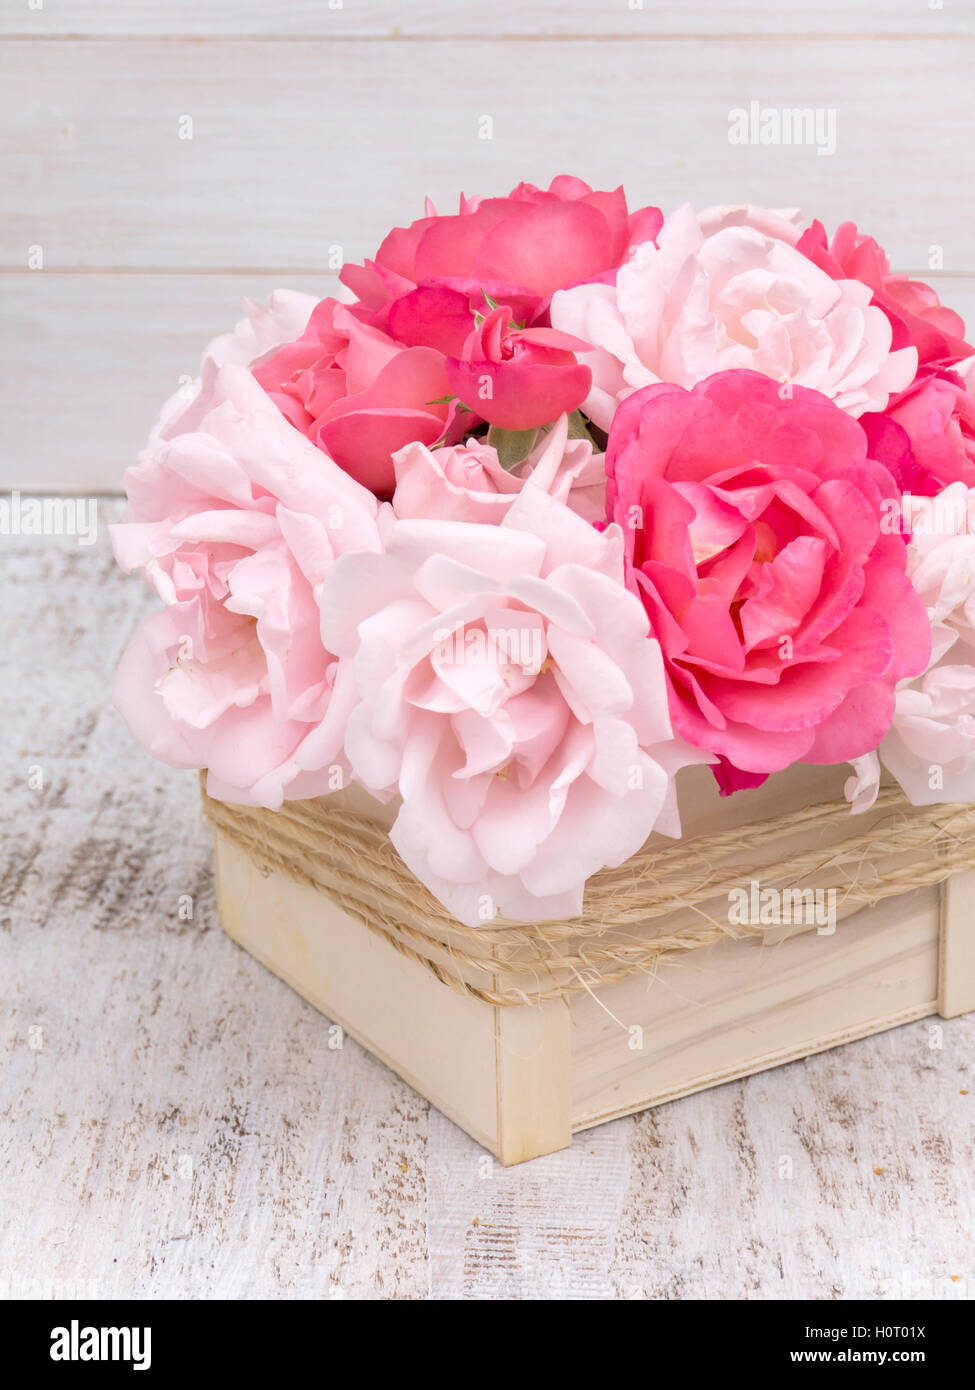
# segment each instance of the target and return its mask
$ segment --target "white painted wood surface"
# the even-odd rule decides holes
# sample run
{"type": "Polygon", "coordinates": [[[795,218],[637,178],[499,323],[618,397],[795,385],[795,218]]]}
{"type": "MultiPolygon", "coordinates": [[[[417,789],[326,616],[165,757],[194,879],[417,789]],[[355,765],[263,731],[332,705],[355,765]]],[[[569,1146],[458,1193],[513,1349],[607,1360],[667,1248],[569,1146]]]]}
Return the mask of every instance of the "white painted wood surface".
{"type": "Polygon", "coordinates": [[[975,1017],[920,1022],[576,1136],[570,1149],[507,1171],[352,1041],[332,1051],[327,1021],[226,938],[214,920],[209,836],[200,822],[196,778],[162,769],[136,748],[107,702],[113,667],[138,618],[151,604],[139,585],[114,572],[104,539],[87,551],[64,539],[0,541],[2,856],[0,915],[0,1295],[424,1298],[730,1298],[973,1297],[971,1232],[975,1225],[975,1017]],[[193,921],[178,919],[182,894],[193,897],[193,921]],[[27,777],[39,766],[46,785],[32,791],[27,777]]]}
{"type": "Polygon", "coordinates": [[[975,206],[970,173],[975,119],[970,100],[970,45],[966,39],[823,39],[703,42],[684,38],[624,42],[536,40],[208,42],[160,40],[9,41],[0,48],[6,152],[0,171],[4,218],[0,265],[26,270],[29,246],[42,245],[47,267],[326,270],[333,245],[352,261],[372,253],[389,227],[421,215],[425,192],[442,208],[454,208],[459,191],[505,191],[524,177],[543,183],[566,167],[604,188],[624,182],[635,205],[748,201],[803,207],[832,224],[851,217],[873,230],[903,269],[928,267],[929,246],[939,245],[947,271],[975,271],[969,226],[975,206]],[[764,106],[836,108],[836,152],[822,158],[812,146],[730,145],[728,115],[754,98],[764,106]]]}
{"type": "Polygon", "coordinates": [[[773,6],[758,0],[701,0],[690,6],[675,0],[506,0],[490,5],[454,0],[287,0],[287,5],[248,0],[42,0],[43,8],[32,8],[29,0],[9,0],[0,12],[0,34],[42,36],[142,36],[149,35],[326,37],[339,36],[379,37],[528,36],[620,36],[691,34],[698,36],[804,34],[812,33],[922,36],[973,32],[973,10],[964,0],[887,0],[880,6],[873,0],[777,0],[773,6]]]}
{"type": "Polygon", "coordinates": [[[975,271],[975,123],[970,100],[975,4],[949,0],[938,10],[921,0],[786,0],[774,5],[723,0],[697,5],[559,0],[468,5],[438,0],[347,0],[341,5],[231,0],[208,4],[47,2],[39,9],[10,0],[0,10],[0,308],[8,347],[0,391],[0,488],[85,492],[115,489],[174,376],[192,369],[203,341],[233,320],[238,299],[284,282],[323,292],[336,255],[355,261],[373,251],[388,227],[419,214],[425,193],[450,208],[460,189],[491,193],[568,168],[605,187],[624,180],[634,202],[706,204],[730,199],[801,205],[830,224],[851,216],[879,236],[899,268],[925,274],[935,259],[942,298],[965,312],[975,271]],[[837,153],[822,158],[810,147],[731,146],[727,140],[729,111],[754,99],[766,105],[836,108],[837,153]],[[28,270],[33,247],[41,249],[44,269],[28,270]]]}

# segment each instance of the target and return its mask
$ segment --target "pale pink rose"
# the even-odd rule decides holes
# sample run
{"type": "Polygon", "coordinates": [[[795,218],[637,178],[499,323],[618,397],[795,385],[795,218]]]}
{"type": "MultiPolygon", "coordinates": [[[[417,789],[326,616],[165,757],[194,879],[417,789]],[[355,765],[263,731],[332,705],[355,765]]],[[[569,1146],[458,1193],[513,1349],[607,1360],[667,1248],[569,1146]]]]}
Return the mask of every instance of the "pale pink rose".
{"type": "Polygon", "coordinates": [[[880,788],[881,768],[877,752],[873,751],[849,761],[854,771],[844,784],[844,794],[851,807],[851,813],[858,814],[871,808],[875,802],[880,788]]]}
{"type": "Polygon", "coordinates": [[[854,775],[846,781],[845,792],[855,814],[873,806],[880,785],[881,763],[891,773],[914,806],[975,801],[975,666],[942,663],[897,692],[895,718],[878,751],[854,762],[854,775]]]}
{"type": "Polygon", "coordinates": [[[607,432],[618,404],[635,390],[664,381],[688,387],[724,369],[751,368],[781,383],[816,388],[853,416],[884,409],[891,395],[908,387],[918,366],[915,348],[892,349],[892,329],[886,314],[871,304],[872,290],[856,280],[836,280],[795,249],[790,236],[769,234],[781,215],[722,209],[703,229],[692,207],[684,205],[665,221],[656,242],[642,242],[618,271],[615,282],[581,285],[555,293],[551,308],[552,326],[594,344],[595,351],[577,356],[593,373],[593,387],[582,408],[607,432]]]}
{"type": "MultiPolygon", "coordinates": [[[[933,498],[912,498],[910,512],[912,535],[907,551],[907,572],[913,586],[925,605],[932,630],[932,654],[929,668],[939,662],[958,642],[965,651],[963,659],[975,662],[975,489],[956,481],[933,498]]],[[[952,652],[952,662],[960,660],[958,652],[952,652]]]]}
{"type": "Polygon", "coordinates": [[[913,498],[911,508],[912,535],[907,554],[907,573],[925,607],[931,630],[931,661],[923,676],[898,684],[892,724],[876,752],[854,762],[854,774],[845,787],[854,812],[870,808],[879,789],[881,764],[891,772],[914,805],[975,800],[975,490],[958,481],[933,498],[913,498]]]}
{"type": "Polygon", "coordinates": [[[800,209],[768,209],[752,204],[714,206],[704,210],[697,217],[705,238],[729,227],[747,226],[764,235],[775,238],[793,246],[797,245],[805,226],[805,219],[800,209]]]}
{"type": "Polygon", "coordinates": [[[360,701],[349,719],[345,750],[358,781],[381,798],[403,798],[390,838],[412,872],[464,923],[483,926],[498,913],[510,920],[549,920],[578,915],[586,878],[604,866],[621,864],[639,849],[653,829],[679,835],[672,774],[684,763],[705,759],[672,739],[661,656],[640,603],[623,587],[622,541],[617,527],[598,532],[539,488],[525,487],[496,527],[453,521],[397,520],[380,555],[345,555],[330,571],[321,594],[324,644],[354,667],[360,701]]]}
{"type": "Polygon", "coordinates": [[[248,298],[244,299],[245,317],[237,323],[233,331],[219,336],[210,342],[203,356],[219,365],[250,365],[269,351],[285,343],[292,342],[302,334],[318,302],[314,295],[287,289],[278,289],[271,292],[266,305],[259,304],[248,298]]]}
{"type": "MultiPolygon", "coordinates": [[[[249,366],[266,353],[282,344],[290,342],[301,335],[317,302],[314,296],[293,290],[279,289],[272,291],[265,305],[246,298],[243,302],[245,314],[233,330],[213,338],[204,351],[201,361],[219,366],[230,365],[249,366]]],[[[200,391],[200,377],[180,388],[164,404],[150,438],[150,444],[169,420],[174,419],[184,412],[200,391]]]]}
{"type": "Polygon", "coordinates": [[[120,662],[114,700],[136,736],[155,757],[177,768],[207,768],[210,795],[228,801],[277,809],[283,799],[319,795],[335,788],[351,686],[342,691],[336,658],[321,645],[318,596],[328,568],[344,550],[378,549],[377,500],[290,426],[244,366],[204,363],[200,392],[180,414],[165,421],[126,478],[129,506],[124,522],[111,529],[116,558],[125,571],[141,569],[166,606],[143,623],[120,662]]]}
{"type": "Polygon", "coordinates": [[[595,455],[590,440],[568,438],[568,418],[563,414],[549,432],[540,438],[524,461],[509,471],[500,462],[495,448],[474,438],[463,444],[431,450],[418,442],[404,447],[393,458],[397,482],[392,504],[397,516],[499,524],[524,486],[537,486],[591,522],[604,518],[606,482],[602,455],[595,455]]]}
{"type": "Polygon", "coordinates": [[[880,757],[914,805],[926,805],[943,802],[975,802],[975,667],[941,663],[907,688],[898,691],[894,723],[881,746],[880,757]]]}

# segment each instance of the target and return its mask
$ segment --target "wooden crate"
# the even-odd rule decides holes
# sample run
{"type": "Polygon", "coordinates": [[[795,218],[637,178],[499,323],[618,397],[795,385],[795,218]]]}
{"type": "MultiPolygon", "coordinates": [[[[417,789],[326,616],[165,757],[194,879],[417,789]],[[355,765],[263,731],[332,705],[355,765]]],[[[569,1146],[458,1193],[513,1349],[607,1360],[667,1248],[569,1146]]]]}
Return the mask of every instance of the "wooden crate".
{"type": "MultiPolygon", "coordinates": [[[[960,872],[943,884],[913,890],[842,920],[830,936],[809,928],[777,928],[762,938],[729,939],[660,961],[651,976],[640,972],[610,985],[593,982],[567,999],[536,1004],[496,1006],[442,984],[433,974],[335,905],[325,892],[258,865],[221,832],[215,836],[219,919],[231,937],[419,1091],[507,1165],[564,1147],[579,1130],[933,1014],[951,1017],[975,1008],[975,870],[960,872]]],[[[794,768],[757,790],[719,801],[706,768],[681,773],[682,812],[690,856],[695,838],[841,795],[842,777],[838,768],[794,768]]],[[[861,833],[870,820],[843,817],[829,832],[834,838],[861,833]]],[[[501,972],[474,981],[497,990],[513,983],[501,972]]]]}

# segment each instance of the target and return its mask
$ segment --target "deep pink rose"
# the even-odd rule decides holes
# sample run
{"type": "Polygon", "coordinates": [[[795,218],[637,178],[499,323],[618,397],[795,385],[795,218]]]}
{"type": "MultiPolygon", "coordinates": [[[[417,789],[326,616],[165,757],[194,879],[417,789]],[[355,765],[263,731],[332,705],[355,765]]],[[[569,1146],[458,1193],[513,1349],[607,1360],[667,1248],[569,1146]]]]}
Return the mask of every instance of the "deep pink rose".
{"type": "Polygon", "coordinates": [[[343,268],[341,279],[370,309],[379,310],[421,285],[447,287],[467,297],[472,309],[482,305],[484,293],[511,306],[519,320],[533,321],[554,290],[593,279],[618,268],[631,246],[654,238],[663,220],[659,209],[648,207],[630,215],[622,188],[596,192],[578,178],[558,176],[545,191],[526,183],[519,184],[508,197],[484,199],[461,197],[459,214],[438,216],[428,204],[428,215],[405,228],[395,228],[384,240],[373,260],[343,268]]]}
{"type": "Polygon", "coordinates": [[[906,432],[921,485],[915,482],[912,491],[933,495],[952,482],[960,481],[969,486],[975,485],[975,403],[960,375],[954,371],[928,369],[921,372],[913,385],[893,401],[884,414],[906,432]]]}
{"type": "Polygon", "coordinates": [[[578,363],[573,352],[586,351],[590,345],[570,335],[546,327],[520,328],[513,323],[511,307],[502,305],[488,314],[467,336],[461,356],[447,358],[446,373],[451,392],[484,419],[504,429],[525,430],[544,425],[577,408],[589,393],[592,377],[590,369],[578,363]]]}
{"type": "Polygon", "coordinates": [[[455,440],[474,422],[445,399],[450,394],[442,351],[426,346],[405,346],[371,324],[367,310],[328,298],[318,303],[301,338],[278,349],[254,368],[254,376],[287,418],[347,472],[378,495],[391,494],[395,483],[391,454],[411,441],[432,444],[440,439],[455,440]]]}
{"type": "Polygon", "coordinates": [[[643,599],[666,660],[674,728],[689,741],[724,759],[720,781],[725,792],[798,761],[832,764],[875,749],[891,722],[896,682],[925,670],[930,648],[929,626],[923,605],[905,575],[905,539],[881,529],[882,502],[901,495],[887,468],[868,456],[866,435],[858,423],[816,391],[794,386],[790,394],[762,374],[737,369],[710,377],[690,390],[669,383],[650,386],[624,400],[614,420],[607,451],[608,516],[622,525],[626,539],[628,583],[643,599]]]}
{"type": "Polygon", "coordinates": [[[887,255],[873,237],[859,232],[853,223],[842,223],[829,243],[823,224],[816,220],[797,242],[797,249],[834,279],[857,279],[873,290],[873,303],[884,311],[892,324],[894,349],[915,346],[922,366],[931,362],[952,363],[970,355],[975,351],[964,339],[965,324],[959,315],[941,304],[935,291],[924,282],[911,280],[905,274],[891,274],[887,255]]]}
{"type": "Polygon", "coordinates": [[[427,217],[387,235],[374,261],[344,268],[341,279],[359,298],[353,306],[328,298],[315,309],[302,336],[256,366],[255,377],[290,421],[351,475],[382,497],[395,487],[391,455],[411,442],[453,444],[480,419],[514,429],[548,424],[586,398],[591,374],[574,359],[573,350],[589,346],[552,334],[547,325],[547,305],[553,290],[613,274],[632,246],[655,236],[663,219],[656,208],[629,214],[623,190],[595,191],[580,180],[561,175],[545,191],[522,183],[505,199],[462,199],[458,215],[439,217],[429,205],[427,217]],[[498,299],[506,306],[503,318],[491,307],[498,299]]]}

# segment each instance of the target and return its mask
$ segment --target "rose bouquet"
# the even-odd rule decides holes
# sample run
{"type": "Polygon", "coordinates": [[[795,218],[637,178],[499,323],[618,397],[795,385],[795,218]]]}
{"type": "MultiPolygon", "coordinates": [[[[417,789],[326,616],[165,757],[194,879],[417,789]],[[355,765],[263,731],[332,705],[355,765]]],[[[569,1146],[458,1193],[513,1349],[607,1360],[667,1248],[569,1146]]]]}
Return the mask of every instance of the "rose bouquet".
{"type": "Polygon", "coordinates": [[[879,244],[847,223],[832,236],[794,213],[748,207],[630,211],[624,196],[560,176],[544,191],[522,183],[507,198],[461,198],[458,214],[427,216],[388,235],[371,261],[343,268],[344,300],[280,291],[206,351],[198,383],[169,402],[126,483],[130,506],[112,538],[120,566],[142,571],[164,605],[140,629],[121,662],[114,699],[136,736],[154,756],[175,767],[205,769],[211,798],[277,811],[285,800],[325,797],[352,782],[397,809],[390,837],[403,862],[464,923],[577,916],[587,877],[634,855],[652,832],[680,836],[675,774],[688,763],[709,763],[724,795],[754,786],[796,762],[853,765],[845,788],[855,811],[873,804],[883,764],[913,802],[975,800],[975,454],[975,402],[968,388],[974,357],[961,321],[928,286],[893,273],[879,244]]]}

